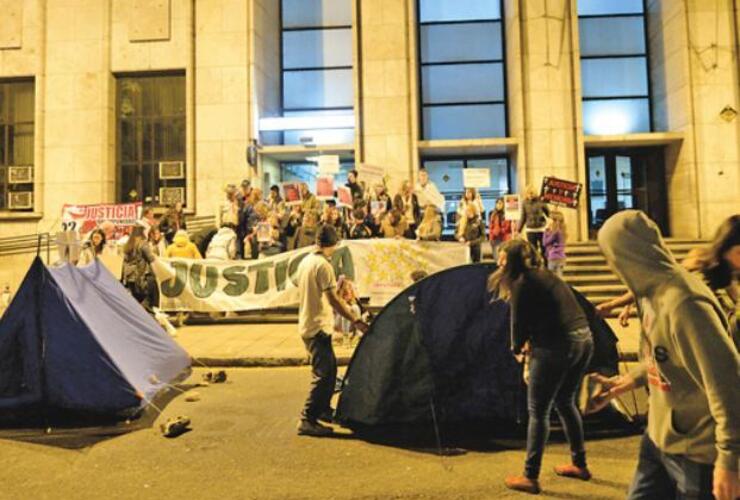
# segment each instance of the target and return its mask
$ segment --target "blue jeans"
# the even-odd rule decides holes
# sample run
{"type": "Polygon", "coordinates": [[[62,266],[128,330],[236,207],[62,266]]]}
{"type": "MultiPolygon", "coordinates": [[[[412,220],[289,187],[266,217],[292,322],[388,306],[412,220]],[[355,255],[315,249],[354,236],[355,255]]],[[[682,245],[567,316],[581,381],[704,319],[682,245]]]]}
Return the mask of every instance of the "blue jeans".
{"type": "Polygon", "coordinates": [[[662,452],[645,433],[642,438],[637,469],[630,488],[628,500],[669,499],[712,499],[713,466],[692,461],[680,455],[673,455],[662,452]]]}
{"type": "Polygon", "coordinates": [[[528,393],[528,413],[527,452],[524,475],[531,479],[538,479],[544,448],[549,436],[549,416],[554,403],[571,449],[572,463],[579,467],[586,467],[583,426],[580,413],[575,402],[575,397],[593,353],[593,342],[590,330],[586,328],[569,333],[569,341],[560,349],[533,347],[530,358],[528,393]]]}

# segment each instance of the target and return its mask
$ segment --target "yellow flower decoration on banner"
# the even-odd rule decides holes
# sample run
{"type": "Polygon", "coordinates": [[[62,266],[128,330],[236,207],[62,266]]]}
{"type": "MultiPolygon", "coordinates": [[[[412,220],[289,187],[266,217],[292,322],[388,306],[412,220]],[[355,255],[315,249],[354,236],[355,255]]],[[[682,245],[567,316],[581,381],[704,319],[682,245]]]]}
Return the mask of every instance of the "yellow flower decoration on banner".
{"type": "Polygon", "coordinates": [[[409,284],[411,280],[410,276],[413,271],[422,270],[429,272],[431,268],[430,264],[424,257],[424,252],[420,244],[406,240],[377,240],[371,249],[367,257],[368,274],[360,278],[366,287],[374,283],[398,283],[409,284]]]}

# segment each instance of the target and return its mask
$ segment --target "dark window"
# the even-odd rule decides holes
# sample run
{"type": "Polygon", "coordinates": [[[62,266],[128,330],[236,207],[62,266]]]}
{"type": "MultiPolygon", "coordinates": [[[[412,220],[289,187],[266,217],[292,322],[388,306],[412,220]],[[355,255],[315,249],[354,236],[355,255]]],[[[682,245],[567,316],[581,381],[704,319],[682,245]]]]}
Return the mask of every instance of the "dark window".
{"type": "Polygon", "coordinates": [[[427,139],[452,139],[502,137],[507,135],[505,66],[503,24],[501,18],[502,9],[500,0],[482,0],[461,2],[457,0],[418,0],[419,25],[418,29],[420,68],[422,138],[427,139]]]}
{"type": "Polygon", "coordinates": [[[15,210],[32,210],[33,201],[34,155],[34,80],[15,80],[13,81],[0,81],[0,210],[10,209],[15,210]]]}
{"type": "Polygon", "coordinates": [[[180,198],[185,203],[186,182],[185,173],[186,142],[185,77],[181,74],[148,76],[122,76],[117,78],[117,146],[118,200],[122,202],[140,201],[155,205],[168,204],[180,198]]]}
{"type": "MultiPolygon", "coordinates": [[[[305,125],[285,122],[285,126],[273,130],[280,130],[278,142],[285,144],[348,144],[354,142],[354,127],[330,124],[325,129],[313,122],[310,118],[333,116],[352,116],[354,107],[352,13],[351,0],[281,0],[281,78],[282,118],[306,118],[305,125]]],[[[274,143],[273,134],[266,133],[262,136],[264,143],[274,143]]]]}
{"type": "Polygon", "coordinates": [[[487,168],[490,173],[490,187],[478,190],[483,202],[485,212],[483,221],[487,222],[487,216],[495,207],[496,199],[511,192],[512,186],[516,185],[513,171],[506,157],[471,157],[465,158],[452,157],[448,158],[436,158],[423,160],[423,165],[429,173],[429,178],[436,186],[445,199],[445,209],[443,234],[450,234],[454,233],[458,205],[464,194],[463,175],[463,168],[487,168]]]}
{"type": "Polygon", "coordinates": [[[584,131],[587,135],[601,135],[646,132],[652,130],[650,106],[649,59],[647,51],[645,9],[642,0],[582,0],[578,3],[584,131]]]}

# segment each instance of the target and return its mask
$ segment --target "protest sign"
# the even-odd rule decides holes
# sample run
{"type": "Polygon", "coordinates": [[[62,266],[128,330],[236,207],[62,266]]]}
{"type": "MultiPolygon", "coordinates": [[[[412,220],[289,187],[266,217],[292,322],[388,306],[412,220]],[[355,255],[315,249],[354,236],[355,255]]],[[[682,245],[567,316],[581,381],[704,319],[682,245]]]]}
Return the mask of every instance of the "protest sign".
{"type": "Polygon", "coordinates": [[[299,205],[302,201],[302,197],[299,184],[300,183],[293,182],[289,183],[282,183],[283,197],[287,205],[299,205]]]}
{"type": "Polygon", "coordinates": [[[358,173],[359,179],[365,182],[368,187],[370,187],[376,184],[384,184],[385,169],[383,167],[360,163],[355,167],[358,173]]]}
{"type": "Polygon", "coordinates": [[[338,155],[322,155],[318,157],[318,171],[319,175],[333,175],[339,173],[340,169],[340,163],[338,155]]]}
{"type": "Polygon", "coordinates": [[[504,215],[506,220],[517,221],[521,219],[521,202],[520,195],[515,194],[513,195],[504,195],[504,215]]]}
{"type": "Polygon", "coordinates": [[[387,210],[387,206],[386,202],[382,201],[372,201],[370,202],[371,210],[371,215],[374,216],[378,216],[387,210]]]}
{"type": "Polygon", "coordinates": [[[580,193],[582,189],[582,184],[577,182],[569,181],[551,177],[544,177],[541,190],[541,198],[545,201],[552,204],[569,208],[577,208],[578,206],[580,193]]]}
{"type": "MultiPolygon", "coordinates": [[[[312,252],[312,248],[303,248],[254,261],[236,261],[173,259],[158,259],[152,264],[160,290],[160,308],[169,311],[180,310],[201,312],[257,310],[298,306],[297,270],[302,259],[312,252]]],[[[375,296],[375,303],[381,305],[412,283],[411,272],[418,271],[432,273],[469,262],[469,247],[451,242],[418,242],[410,240],[376,239],[372,240],[343,240],[330,259],[336,275],[343,275],[354,282],[361,297],[375,296]]]]}
{"type": "Polygon", "coordinates": [[[490,170],[486,168],[465,168],[463,171],[463,183],[465,188],[486,188],[490,187],[490,170]]]}
{"type": "Polygon", "coordinates": [[[141,216],[142,202],[121,204],[101,204],[81,205],[65,204],[62,208],[61,226],[63,231],[77,231],[81,236],[88,233],[104,222],[111,222],[115,227],[116,238],[128,233],[141,216]]]}
{"type": "Polygon", "coordinates": [[[272,240],[272,234],[271,236],[272,228],[269,222],[261,222],[257,224],[256,232],[257,236],[257,241],[261,243],[270,243],[272,240]]]}
{"type": "Polygon", "coordinates": [[[321,200],[325,200],[334,199],[334,180],[333,176],[321,176],[317,177],[316,184],[316,190],[315,190],[317,199],[321,200]]]}
{"type": "Polygon", "coordinates": [[[350,188],[343,186],[338,186],[337,189],[337,200],[339,206],[352,207],[353,205],[353,201],[352,194],[350,188]]]}

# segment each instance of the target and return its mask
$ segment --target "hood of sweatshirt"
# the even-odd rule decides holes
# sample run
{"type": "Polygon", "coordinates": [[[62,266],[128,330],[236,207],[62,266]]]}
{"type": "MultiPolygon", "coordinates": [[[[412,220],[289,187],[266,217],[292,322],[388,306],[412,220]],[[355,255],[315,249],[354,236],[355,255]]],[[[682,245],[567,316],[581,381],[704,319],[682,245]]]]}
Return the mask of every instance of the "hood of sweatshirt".
{"type": "Polygon", "coordinates": [[[173,239],[173,243],[178,247],[186,247],[190,241],[189,237],[186,233],[184,234],[179,234],[179,232],[177,233],[173,239]]]}
{"type": "Polygon", "coordinates": [[[642,212],[634,210],[627,210],[615,214],[606,221],[598,233],[598,243],[610,266],[630,289],[639,297],[677,275],[684,272],[666,246],[657,225],[642,212]]]}

